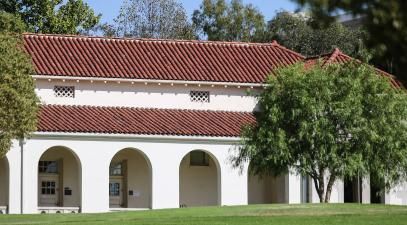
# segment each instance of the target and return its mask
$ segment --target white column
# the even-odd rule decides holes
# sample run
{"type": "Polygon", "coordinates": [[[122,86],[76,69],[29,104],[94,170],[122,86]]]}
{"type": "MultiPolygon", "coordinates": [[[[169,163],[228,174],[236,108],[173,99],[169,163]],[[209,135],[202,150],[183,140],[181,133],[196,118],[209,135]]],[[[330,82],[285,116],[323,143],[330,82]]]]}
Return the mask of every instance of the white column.
{"type": "Polygon", "coordinates": [[[82,212],[86,213],[109,212],[109,160],[107,157],[103,157],[102,158],[103,154],[97,156],[97,160],[95,155],[97,150],[91,148],[87,150],[92,154],[81,154],[82,166],[82,178],[81,187],[82,191],[81,200],[81,208],[82,212]]]}
{"type": "Polygon", "coordinates": [[[43,149],[39,146],[37,142],[31,140],[27,140],[24,146],[23,161],[23,188],[22,192],[23,204],[23,208],[22,210],[24,214],[29,214],[38,213],[38,161],[42,153],[43,149]]]}
{"type": "Polygon", "coordinates": [[[109,212],[109,168],[111,160],[117,152],[123,148],[120,142],[87,141],[79,142],[74,141],[70,146],[73,151],[75,151],[81,162],[81,209],[83,213],[92,213],[109,212]]]}
{"type": "Polygon", "coordinates": [[[21,153],[20,149],[21,149],[18,141],[13,141],[13,143],[12,147],[8,153],[7,152],[7,157],[9,168],[9,185],[8,183],[9,189],[8,187],[9,195],[9,203],[8,201],[9,207],[9,214],[17,214],[21,213],[21,157],[21,153]]]}
{"type": "Polygon", "coordinates": [[[361,198],[362,203],[367,204],[369,204],[371,202],[371,198],[370,181],[370,177],[368,176],[363,178],[362,179],[362,194],[361,198]]]}
{"type": "Polygon", "coordinates": [[[336,180],[332,188],[331,199],[330,203],[344,203],[344,184],[343,180],[336,180]]]}
{"type": "MultiPolygon", "coordinates": [[[[247,166],[243,166],[246,168],[241,171],[237,168],[233,168],[231,164],[226,162],[220,164],[221,170],[221,206],[240,205],[248,205],[248,187],[247,166]]],[[[225,161],[225,158],[221,159],[225,161]]]]}
{"type": "Polygon", "coordinates": [[[176,150],[172,151],[171,150],[172,145],[170,144],[166,146],[161,148],[159,147],[153,151],[150,151],[151,155],[149,156],[151,161],[152,169],[152,209],[175,208],[179,208],[179,178],[180,154],[176,150]]]}
{"type": "Polygon", "coordinates": [[[286,197],[286,202],[290,204],[296,204],[301,203],[301,176],[296,174],[292,171],[290,171],[286,176],[285,178],[286,182],[285,189],[286,187],[285,195],[286,193],[285,199],[286,197]]]}

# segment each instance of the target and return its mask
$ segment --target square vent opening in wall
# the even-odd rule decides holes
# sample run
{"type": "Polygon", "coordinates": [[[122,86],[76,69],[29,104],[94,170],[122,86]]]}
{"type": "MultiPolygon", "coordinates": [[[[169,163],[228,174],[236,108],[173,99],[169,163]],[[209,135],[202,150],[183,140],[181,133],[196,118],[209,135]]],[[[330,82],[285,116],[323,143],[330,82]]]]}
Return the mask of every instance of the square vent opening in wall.
{"type": "Polygon", "coordinates": [[[75,87],[73,86],[54,86],[54,95],[55,97],[70,98],[74,98],[75,96],[75,87]]]}
{"type": "Polygon", "coordinates": [[[193,102],[209,103],[210,101],[210,95],[209,91],[190,91],[190,101],[193,102]]]}

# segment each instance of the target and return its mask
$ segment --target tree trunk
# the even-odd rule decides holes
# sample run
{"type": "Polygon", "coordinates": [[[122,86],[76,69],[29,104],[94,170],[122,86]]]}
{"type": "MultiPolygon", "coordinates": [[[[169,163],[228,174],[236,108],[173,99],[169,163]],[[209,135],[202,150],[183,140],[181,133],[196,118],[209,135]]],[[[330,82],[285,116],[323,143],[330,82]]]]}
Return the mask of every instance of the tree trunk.
{"type": "Polygon", "coordinates": [[[317,177],[313,177],[314,183],[314,185],[318,194],[318,195],[320,202],[321,203],[325,202],[324,195],[325,190],[323,189],[325,188],[324,181],[324,172],[322,171],[320,171],[319,175],[317,177]]]}
{"type": "Polygon", "coordinates": [[[325,203],[329,203],[330,202],[330,198],[332,190],[332,188],[336,179],[336,176],[335,175],[331,175],[328,182],[326,190],[325,201],[325,203]]]}

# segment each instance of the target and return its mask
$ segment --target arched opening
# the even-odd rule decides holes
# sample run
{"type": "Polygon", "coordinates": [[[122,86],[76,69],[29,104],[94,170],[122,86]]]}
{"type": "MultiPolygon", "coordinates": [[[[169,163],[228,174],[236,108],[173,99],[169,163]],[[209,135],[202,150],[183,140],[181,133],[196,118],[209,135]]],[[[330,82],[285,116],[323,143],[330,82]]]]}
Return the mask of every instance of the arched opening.
{"type": "Polygon", "coordinates": [[[9,198],[9,166],[7,158],[5,156],[2,158],[0,158],[0,214],[4,214],[8,212],[9,198]]]}
{"type": "Polygon", "coordinates": [[[199,150],[194,150],[187,154],[182,160],[180,164],[179,175],[179,198],[180,207],[207,206],[220,205],[220,169],[218,161],[210,153],[199,150]]]}
{"type": "MultiPolygon", "coordinates": [[[[370,196],[370,203],[375,204],[385,204],[385,191],[383,187],[385,186],[384,183],[378,183],[374,182],[369,178],[370,196]]],[[[369,176],[372,177],[372,175],[369,176]]]]}
{"type": "Polygon", "coordinates": [[[362,197],[362,179],[358,178],[360,177],[355,177],[349,178],[351,177],[346,177],[344,180],[344,202],[347,203],[361,203],[362,197]]]}
{"type": "Polygon", "coordinates": [[[300,202],[303,203],[311,203],[312,201],[312,179],[311,177],[302,175],[301,177],[300,186],[300,192],[301,190],[300,198],[300,202]]]}
{"type": "Polygon", "coordinates": [[[248,175],[248,204],[260,204],[283,203],[287,203],[288,192],[287,181],[286,183],[287,176],[281,175],[276,177],[268,174],[261,175],[254,175],[251,171],[251,167],[249,164],[248,175]]]}
{"type": "Polygon", "coordinates": [[[49,149],[42,154],[38,163],[38,206],[52,209],[54,207],[68,207],[81,208],[81,162],[75,153],[71,150],[65,147],[57,146],[49,149]]]}
{"type": "Polygon", "coordinates": [[[150,162],[146,156],[140,151],[133,149],[123,149],[116,154],[110,162],[109,173],[109,207],[114,209],[115,208],[151,208],[152,194],[152,170],[150,162]]]}

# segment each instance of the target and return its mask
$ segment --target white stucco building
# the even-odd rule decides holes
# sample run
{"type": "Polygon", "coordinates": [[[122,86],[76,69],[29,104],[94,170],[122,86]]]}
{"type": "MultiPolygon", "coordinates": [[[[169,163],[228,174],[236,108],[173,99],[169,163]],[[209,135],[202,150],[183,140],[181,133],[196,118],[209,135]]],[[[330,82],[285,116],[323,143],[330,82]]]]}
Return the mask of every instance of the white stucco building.
{"type": "MultiPolygon", "coordinates": [[[[239,142],[239,133],[242,125],[255,121],[252,113],[256,108],[255,94],[262,91],[264,80],[276,67],[306,60],[303,56],[287,49],[276,43],[259,44],[164,40],[116,39],[89,37],[25,34],[24,39],[25,50],[31,55],[35,70],[36,92],[41,101],[38,129],[29,139],[15,141],[5,158],[0,160],[0,209],[2,213],[38,213],[105,212],[123,210],[171,208],[216,205],[241,205],[250,204],[319,202],[316,192],[308,179],[290,173],[276,178],[270,177],[259,178],[248,174],[249,163],[241,170],[232,167],[230,160],[234,148],[239,142]]],[[[393,204],[407,204],[406,187],[397,188],[380,199],[372,198],[368,180],[364,179],[361,183],[337,181],[331,197],[332,202],[355,201],[360,198],[365,203],[372,201],[393,204]]],[[[341,60],[347,57],[337,50],[325,59],[330,61],[341,60]]]]}

